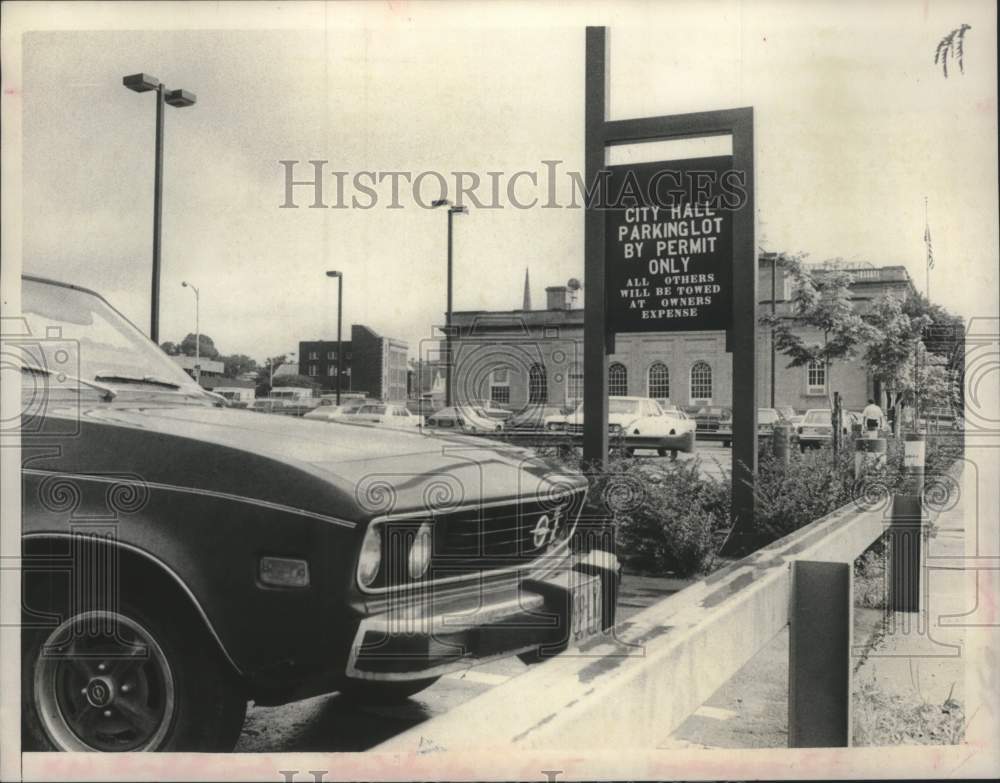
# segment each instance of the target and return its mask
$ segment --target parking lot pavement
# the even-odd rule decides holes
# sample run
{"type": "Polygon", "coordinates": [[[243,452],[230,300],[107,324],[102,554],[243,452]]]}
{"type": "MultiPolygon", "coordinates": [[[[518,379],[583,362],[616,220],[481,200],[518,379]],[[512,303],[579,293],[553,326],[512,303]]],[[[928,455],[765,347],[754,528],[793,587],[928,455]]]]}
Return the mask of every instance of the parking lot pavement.
{"type": "MultiPolygon", "coordinates": [[[[696,447],[694,453],[678,453],[678,461],[684,461],[699,460],[699,468],[702,475],[706,477],[721,480],[730,473],[732,460],[732,451],[728,448],[723,448],[721,442],[696,442],[696,447]]],[[[635,452],[635,456],[650,459],[655,462],[668,463],[671,457],[658,457],[656,451],[639,449],[635,452]]]]}
{"type": "MultiPolygon", "coordinates": [[[[277,707],[250,707],[245,725],[235,750],[239,752],[268,752],[363,751],[430,718],[441,714],[526,671],[528,667],[515,657],[493,661],[446,675],[434,685],[401,705],[361,707],[351,704],[336,694],[324,695],[277,707]]],[[[650,577],[625,574],[619,597],[619,620],[626,620],[636,613],[687,585],[687,580],[650,577]]]]}

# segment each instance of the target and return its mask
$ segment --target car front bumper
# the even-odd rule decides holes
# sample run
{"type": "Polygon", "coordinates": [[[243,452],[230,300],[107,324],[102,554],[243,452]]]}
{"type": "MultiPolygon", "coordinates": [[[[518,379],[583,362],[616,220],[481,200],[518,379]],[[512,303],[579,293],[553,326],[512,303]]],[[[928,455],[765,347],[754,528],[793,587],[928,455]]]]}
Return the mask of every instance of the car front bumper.
{"type": "Polygon", "coordinates": [[[695,432],[680,433],[682,434],[657,436],[631,435],[625,436],[625,444],[627,448],[663,449],[690,452],[694,450],[695,438],[695,432]]]}
{"type": "Polygon", "coordinates": [[[613,625],[619,575],[618,558],[607,552],[597,550],[581,555],[573,555],[544,577],[513,578],[496,588],[483,583],[461,592],[438,593],[431,588],[390,600],[386,610],[363,619],[352,644],[345,673],[348,678],[383,681],[401,681],[433,677],[482,661],[537,649],[550,655],[593,636],[613,625]]]}

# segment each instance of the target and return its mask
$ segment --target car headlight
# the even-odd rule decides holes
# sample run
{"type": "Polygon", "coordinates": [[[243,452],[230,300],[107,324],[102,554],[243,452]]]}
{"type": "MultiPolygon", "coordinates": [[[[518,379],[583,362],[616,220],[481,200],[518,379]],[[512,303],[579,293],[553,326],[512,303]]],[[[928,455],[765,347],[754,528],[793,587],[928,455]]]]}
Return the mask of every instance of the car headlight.
{"type": "Polygon", "coordinates": [[[426,573],[430,563],[432,551],[432,536],[430,524],[424,522],[420,527],[410,548],[408,560],[408,569],[409,577],[414,580],[422,578],[426,573]]]}
{"type": "Polygon", "coordinates": [[[382,536],[380,528],[376,525],[370,525],[367,531],[362,545],[358,568],[358,578],[361,585],[367,587],[374,583],[380,569],[382,558],[382,536]]]}

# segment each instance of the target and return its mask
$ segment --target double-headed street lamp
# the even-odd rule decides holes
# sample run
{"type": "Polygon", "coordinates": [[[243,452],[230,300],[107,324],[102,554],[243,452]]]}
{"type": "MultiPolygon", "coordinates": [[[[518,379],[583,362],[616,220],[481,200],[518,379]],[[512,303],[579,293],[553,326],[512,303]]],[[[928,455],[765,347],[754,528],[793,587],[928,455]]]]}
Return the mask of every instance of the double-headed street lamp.
{"type": "Polygon", "coordinates": [[[464,206],[455,206],[447,199],[439,199],[432,202],[432,208],[448,206],[447,237],[447,299],[446,322],[446,406],[450,407],[452,403],[452,311],[453,289],[453,215],[458,214],[468,214],[468,208],[464,206]]]}
{"type": "Polygon", "coordinates": [[[343,370],[342,324],[342,304],[343,282],[343,273],[339,271],[331,270],[326,272],[327,277],[336,278],[338,282],[337,336],[337,353],[338,355],[336,373],[336,404],[339,406],[341,402],[341,378],[343,370]]]}
{"type": "Polygon", "coordinates": [[[196,330],[195,334],[196,338],[196,354],[195,373],[194,377],[196,381],[200,386],[200,292],[198,288],[192,284],[190,284],[186,281],[182,281],[182,287],[190,288],[194,292],[196,299],[196,330]]]}
{"type": "Polygon", "coordinates": [[[153,263],[152,278],[150,339],[159,343],[158,315],[159,311],[159,289],[161,245],[163,152],[164,114],[164,103],[179,108],[195,105],[196,96],[192,93],[182,89],[169,90],[154,77],[143,73],[139,73],[123,77],[123,85],[136,92],[156,91],[156,121],[154,167],[153,263]]]}

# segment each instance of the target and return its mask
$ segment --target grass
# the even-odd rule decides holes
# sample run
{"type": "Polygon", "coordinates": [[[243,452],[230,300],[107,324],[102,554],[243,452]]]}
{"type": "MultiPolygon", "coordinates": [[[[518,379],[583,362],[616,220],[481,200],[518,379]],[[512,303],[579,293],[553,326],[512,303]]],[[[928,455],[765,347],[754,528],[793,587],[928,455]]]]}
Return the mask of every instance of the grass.
{"type": "Polygon", "coordinates": [[[950,695],[940,704],[924,702],[912,697],[907,699],[895,694],[887,695],[874,680],[870,679],[861,683],[854,693],[853,746],[936,745],[960,745],[964,738],[966,721],[963,706],[950,695]]]}

